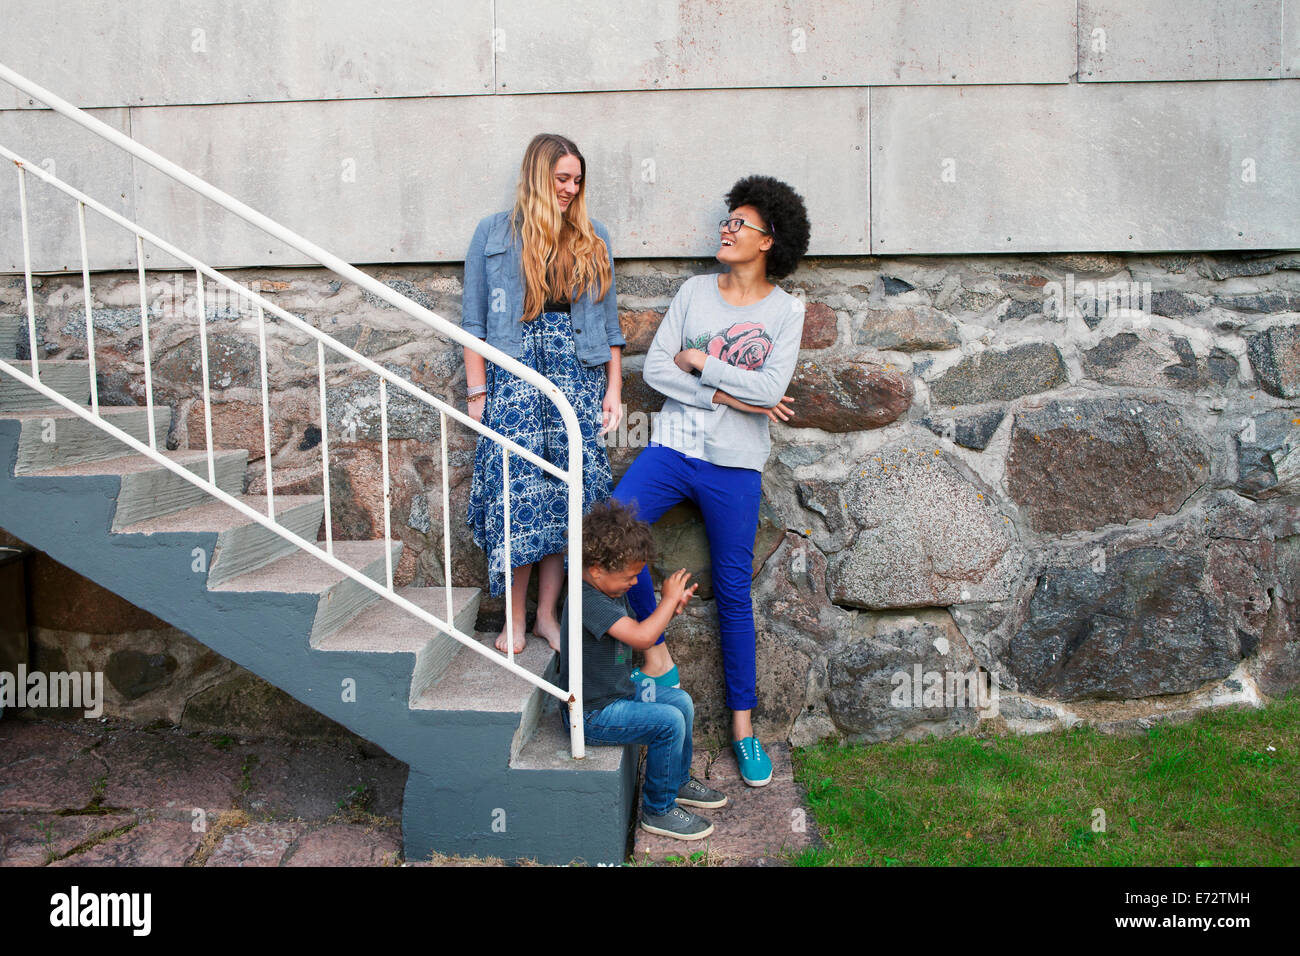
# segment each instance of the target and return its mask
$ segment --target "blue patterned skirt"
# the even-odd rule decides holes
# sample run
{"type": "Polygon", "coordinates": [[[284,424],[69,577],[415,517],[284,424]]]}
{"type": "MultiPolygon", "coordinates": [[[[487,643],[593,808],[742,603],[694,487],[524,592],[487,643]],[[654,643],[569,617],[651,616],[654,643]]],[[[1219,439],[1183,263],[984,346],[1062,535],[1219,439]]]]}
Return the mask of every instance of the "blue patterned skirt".
{"type": "MultiPolygon", "coordinates": [[[[607,375],[605,366],[586,367],[578,359],[569,312],[545,312],[523,326],[523,351],[519,361],[554,382],[573,405],[580,424],[583,442],[583,513],[612,494],[612,475],[603,437],[599,436],[607,375]]],[[[533,563],[549,554],[566,553],[568,540],[568,498],[565,483],[515,454],[510,456],[511,564],[515,567],[533,563]]],[[[483,423],[536,455],[564,470],[568,465],[568,443],[563,421],[556,406],[534,387],[488,361],[483,423]]],[[[490,595],[501,596],[505,589],[504,516],[502,446],[480,435],[477,443],[468,519],[475,543],[487,553],[490,595]]]]}

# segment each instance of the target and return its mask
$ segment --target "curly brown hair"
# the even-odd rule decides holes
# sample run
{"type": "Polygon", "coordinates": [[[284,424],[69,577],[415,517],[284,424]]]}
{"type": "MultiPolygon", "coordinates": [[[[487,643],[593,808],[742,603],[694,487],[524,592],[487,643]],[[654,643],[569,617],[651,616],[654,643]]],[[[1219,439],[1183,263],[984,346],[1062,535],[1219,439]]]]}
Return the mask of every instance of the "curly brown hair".
{"type": "Polygon", "coordinates": [[[637,519],[635,505],[622,503],[612,498],[594,505],[583,521],[582,539],[584,568],[594,566],[606,571],[622,571],[631,563],[647,563],[654,559],[656,548],[650,525],[637,519]]]}

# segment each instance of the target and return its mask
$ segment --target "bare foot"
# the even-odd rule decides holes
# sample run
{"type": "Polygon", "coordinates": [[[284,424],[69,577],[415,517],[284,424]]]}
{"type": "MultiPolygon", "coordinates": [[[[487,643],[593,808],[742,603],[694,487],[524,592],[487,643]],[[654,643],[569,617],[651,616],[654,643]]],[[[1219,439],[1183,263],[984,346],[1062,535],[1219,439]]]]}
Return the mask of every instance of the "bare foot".
{"type": "MultiPolygon", "coordinates": [[[[522,625],[515,627],[514,631],[515,635],[515,641],[513,650],[515,654],[519,654],[523,652],[526,644],[526,636],[525,629],[522,625]]],[[[498,651],[504,654],[508,654],[508,636],[506,630],[503,630],[495,641],[495,646],[498,651]]]]}
{"type": "Polygon", "coordinates": [[[545,639],[554,652],[561,652],[562,633],[558,622],[552,621],[544,621],[539,617],[534,624],[533,633],[545,639]]]}

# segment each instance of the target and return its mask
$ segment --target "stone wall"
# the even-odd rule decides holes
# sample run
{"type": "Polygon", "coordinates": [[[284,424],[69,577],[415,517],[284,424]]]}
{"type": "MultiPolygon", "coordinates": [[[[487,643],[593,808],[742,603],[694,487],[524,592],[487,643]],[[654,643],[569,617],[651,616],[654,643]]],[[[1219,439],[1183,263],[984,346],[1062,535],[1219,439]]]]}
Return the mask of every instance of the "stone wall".
{"type": "MultiPolygon", "coordinates": [[[[1137,256],[1083,255],[812,259],[784,284],[808,303],[802,354],[791,387],[797,417],[774,429],[754,564],[761,734],[805,743],[831,735],[863,740],[967,731],[983,721],[1023,731],[1087,721],[1112,730],[1287,691],[1300,677],[1300,253],[1137,256]]],[[[317,270],[260,270],[232,275],[434,394],[464,405],[464,375],[459,351],[381,302],[317,270]]],[[[382,533],[376,380],[339,362],[329,365],[332,523],[339,538],[370,538],[382,533]]],[[[398,583],[442,583],[442,520],[437,419],[396,395],[390,423],[395,532],[405,543],[398,583]]],[[[268,327],[273,415],[272,468],[277,494],[321,492],[315,345],[278,321],[268,327]]],[[[644,444],[659,398],[640,379],[641,358],[675,290],[688,275],[713,270],[712,261],[632,260],[618,266],[619,295],[628,347],[624,393],[629,415],[609,448],[617,477],[644,444]]],[[[214,426],[219,444],[249,449],[251,493],[265,489],[255,321],[246,309],[209,291],[214,426]]],[[[201,445],[204,432],[192,279],[151,275],[150,310],[156,398],[175,409],[169,446],[201,445]]],[[[103,274],[94,281],[101,402],[141,402],[139,297],[132,274],[103,274]]],[[[673,647],[707,735],[725,732],[715,615],[706,579],[701,600],[673,626],[673,647]]],[[[37,290],[39,324],[47,356],[83,358],[86,346],[79,283],[47,276],[37,290]]],[[[486,568],[463,523],[474,444],[468,429],[450,429],[454,584],[480,586],[486,568]]],[[[373,274],[442,315],[459,315],[458,267],[381,267],[373,274]]],[[[707,573],[707,545],[697,511],[684,504],[660,521],[658,570],[683,566],[707,573]]],[[[0,286],[0,312],[22,312],[22,279],[0,286]]],[[[481,627],[499,626],[501,603],[484,600],[481,627]]],[[[199,679],[179,661],[162,682],[199,679]]],[[[36,636],[58,648],[59,628],[36,636]]]]}

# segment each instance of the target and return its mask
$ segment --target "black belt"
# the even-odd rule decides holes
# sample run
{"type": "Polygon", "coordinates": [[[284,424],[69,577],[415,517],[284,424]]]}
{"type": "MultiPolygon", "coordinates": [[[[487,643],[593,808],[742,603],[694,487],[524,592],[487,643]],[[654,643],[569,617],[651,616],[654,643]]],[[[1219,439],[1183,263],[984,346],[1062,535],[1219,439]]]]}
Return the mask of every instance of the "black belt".
{"type": "Polygon", "coordinates": [[[544,304],[543,311],[548,313],[552,312],[571,313],[571,302],[558,302],[548,301],[544,304]]]}

